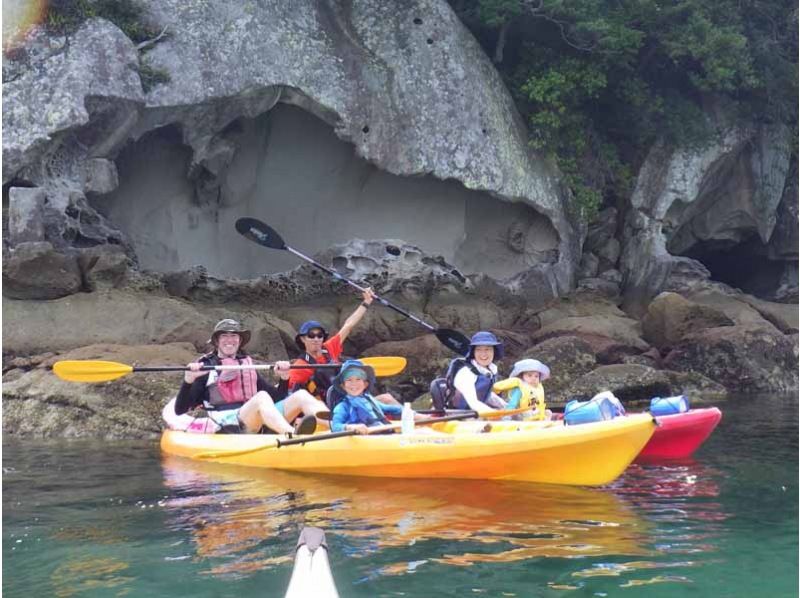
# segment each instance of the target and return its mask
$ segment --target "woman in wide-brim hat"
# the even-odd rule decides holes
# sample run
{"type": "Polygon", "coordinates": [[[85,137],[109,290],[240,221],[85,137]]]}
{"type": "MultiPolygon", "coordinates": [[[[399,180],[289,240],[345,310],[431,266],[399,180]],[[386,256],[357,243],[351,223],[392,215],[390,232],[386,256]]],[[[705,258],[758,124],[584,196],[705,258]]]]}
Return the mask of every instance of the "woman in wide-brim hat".
{"type": "Polygon", "coordinates": [[[452,378],[452,384],[455,391],[452,401],[455,408],[460,409],[469,409],[479,412],[485,412],[505,408],[505,401],[492,391],[492,387],[497,378],[498,369],[494,361],[503,357],[503,343],[491,331],[479,331],[470,338],[470,348],[466,359],[456,360],[459,368],[452,378]]]}
{"type": "Polygon", "coordinates": [[[183,383],[175,400],[175,414],[180,415],[197,406],[203,406],[211,418],[224,431],[257,433],[265,426],[275,433],[312,433],[317,428],[315,415],[329,412],[327,407],[305,391],[288,393],[289,361],[278,361],[273,368],[280,380],[277,387],[268,382],[253,369],[245,367],[254,364],[252,359],[242,348],[251,340],[251,332],[236,320],[225,318],[215,325],[209,340],[214,350],[187,365],[183,383]],[[203,366],[214,366],[219,365],[246,366],[242,369],[228,370],[203,370],[203,366]],[[289,423],[300,416],[304,416],[296,429],[289,423]]]}

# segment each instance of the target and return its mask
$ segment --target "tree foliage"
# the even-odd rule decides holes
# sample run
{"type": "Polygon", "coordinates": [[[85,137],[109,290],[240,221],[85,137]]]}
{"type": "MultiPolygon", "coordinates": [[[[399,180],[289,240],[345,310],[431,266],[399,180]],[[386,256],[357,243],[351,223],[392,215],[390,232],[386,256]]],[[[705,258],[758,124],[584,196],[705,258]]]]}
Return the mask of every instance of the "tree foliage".
{"type": "Polygon", "coordinates": [[[68,34],[73,32],[86,20],[93,17],[102,17],[114,23],[133,41],[137,43],[153,37],[158,34],[158,30],[147,23],[143,18],[143,9],[132,0],[49,0],[46,15],[46,25],[51,31],[62,34],[68,34]]]}
{"type": "Polygon", "coordinates": [[[798,70],[797,3],[784,0],[451,0],[453,7],[496,63],[529,126],[531,146],[555,155],[586,217],[604,202],[611,203],[630,192],[631,173],[637,171],[650,145],[659,137],[678,144],[703,144],[712,132],[703,110],[711,104],[725,106],[725,112],[755,122],[784,122],[797,134],[798,70]]]}

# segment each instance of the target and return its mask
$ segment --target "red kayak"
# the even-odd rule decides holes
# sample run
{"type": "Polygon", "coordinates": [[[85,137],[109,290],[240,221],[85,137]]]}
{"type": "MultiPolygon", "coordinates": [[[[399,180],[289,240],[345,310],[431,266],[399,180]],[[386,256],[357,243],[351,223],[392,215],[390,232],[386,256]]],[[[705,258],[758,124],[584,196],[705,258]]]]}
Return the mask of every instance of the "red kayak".
{"type": "Polygon", "coordinates": [[[655,417],[659,424],[651,438],[637,457],[636,461],[666,459],[677,459],[689,457],[709,436],[721,420],[722,414],[717,407],[694,409],[681,413],[655,417]]]}

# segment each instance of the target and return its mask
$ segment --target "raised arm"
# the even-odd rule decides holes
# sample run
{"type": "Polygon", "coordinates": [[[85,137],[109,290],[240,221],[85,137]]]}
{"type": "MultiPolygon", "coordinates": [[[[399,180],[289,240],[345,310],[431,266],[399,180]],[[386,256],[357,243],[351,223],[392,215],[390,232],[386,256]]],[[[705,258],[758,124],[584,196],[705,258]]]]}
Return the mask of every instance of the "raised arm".
{"type": "Polygon", "coordinates": [[[374,299],[375,295],[371,288],[366,288],[362,296],[362,302],[350,316],[346,320],[337,334],[338,334],[342,342],[344,342],[351,331],[361,320],[374,299]]]}

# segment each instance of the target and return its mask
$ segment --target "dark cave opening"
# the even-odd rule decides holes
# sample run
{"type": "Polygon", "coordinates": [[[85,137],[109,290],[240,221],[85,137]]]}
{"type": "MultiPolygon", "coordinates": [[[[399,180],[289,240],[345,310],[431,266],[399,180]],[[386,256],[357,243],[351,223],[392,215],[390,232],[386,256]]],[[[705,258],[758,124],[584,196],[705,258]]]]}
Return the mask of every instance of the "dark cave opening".
{"type": "Polygon", "coordinates": [[[771,300],[780,284],[786,266],[785,262],[769,259],[766,248],[755,236],[746,241],[735,245],[718,242],[702,242],[694,245],[685,255],[702,263],[709,271],[713,280],[727,284],[744,292],[764,299],[771,300]]]}

